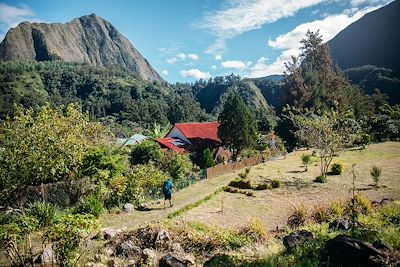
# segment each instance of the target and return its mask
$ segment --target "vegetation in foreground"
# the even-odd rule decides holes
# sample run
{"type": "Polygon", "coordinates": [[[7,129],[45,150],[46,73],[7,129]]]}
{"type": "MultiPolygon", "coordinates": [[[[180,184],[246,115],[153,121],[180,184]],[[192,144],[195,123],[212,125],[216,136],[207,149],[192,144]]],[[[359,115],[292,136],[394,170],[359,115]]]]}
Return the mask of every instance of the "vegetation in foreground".
{"type": "MultiPolygon", "coordinates": [[[[172,255],[179,261],[200,264],[207,266],[317,266],[326,265],[330,266],[336,258],[330,258],[327,242],[338,236],[347,236],[369,245],[377,241],[387,247],[386,255],[376,259],[378,266],[396,266],[400,259],[400,245],[398,238],[400,231],[399,219],[400,215],[400,202],[396,201],[386,204],[373,204],[360,194],[356,201],[356,224],[351,224],[351,218],[353,210],[351,201],[343,202],[337,201],[325,206],[318,206],[311,209],[295,209],[288,219],[289,225],[276,231],[267,231],[264,223],[255,217],[246,224],[232,229],[213,226],[195,222],[187,222],[179,220],[161,222],[123,234],[117,236],[105,245],[106,250],[118,251],[127,244],[131,244],[136,248],[125,255],[117,252],[109,257],[104,257],[99,261],[105,264],[111,260],[121,266],[143,260],[141,252],[150,250],[154,253],[151,262],[163,261],[166,255],[172,255]],[[293,245],[288,245],[286,239],[292,233],[310,233],[311,238],[304,240],[293,245]],[[169,237],[161,240],[160,233],[165,235],[166,231],[169,237]],[[302,223],[293,224],[294,220],[302,223]]],[[[101,248],[98,253],[103,253],[101,248]]]]}

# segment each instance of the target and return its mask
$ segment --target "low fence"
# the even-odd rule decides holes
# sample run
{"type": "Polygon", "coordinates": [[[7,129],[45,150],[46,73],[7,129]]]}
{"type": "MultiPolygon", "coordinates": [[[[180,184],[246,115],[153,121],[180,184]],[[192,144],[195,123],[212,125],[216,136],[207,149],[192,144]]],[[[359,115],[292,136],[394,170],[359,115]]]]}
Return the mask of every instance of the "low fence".
{"type": "Polygon", "coordinates": [[[240,160],[242,161],[232,163],[220,164],[217,165],[213,167],[208,168],[206,172],[207,174],[207,179],[210,179],[216,177],[220,175],[231,173],[239,170],[243,168],[253,166],[263,162],[265,160],[263,156],[254,156],[256,157],[247,158],[240,160]]]}

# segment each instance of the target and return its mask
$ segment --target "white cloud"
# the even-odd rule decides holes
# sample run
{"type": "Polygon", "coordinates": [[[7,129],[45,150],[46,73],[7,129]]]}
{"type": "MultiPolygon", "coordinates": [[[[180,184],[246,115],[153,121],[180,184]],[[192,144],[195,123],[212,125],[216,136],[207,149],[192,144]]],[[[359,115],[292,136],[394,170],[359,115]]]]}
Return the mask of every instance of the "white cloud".
{"type": "Polygon", "coordinates": [[[217,61],[222,60],[222,55],[215,55],[214,59],[217,61]]]}
{"type": "Polygon", "coordinates": [[[164,70],[166,69],[162,70],[162,75],[166,75],[165,76],[169,75],[169,74],[168,70],[164,70]]]}
{"type": "Polygon", "coordinates": [[[186,54],[182,53],[180,53],[176,55],[176,58],[181,60],[185,60],[186,56],[186,54]]]}
{"type": "Polygon", "coordinates": [[[209,72],[203,72],[198,69],[191,69],[189,70],[184,70],[180,71],[181,76],[187,78],[191,77],[189,78],[202,79],[200,78],[205,79],[210,78],[211,76],[209,72]]]}
{"type": "Polygon", "coordinates": [[[174,58],[170,58],[166,60],[167,63],[172,65],[176,63],[178,60],[176,57],[172,57],[174,58]]]}
{"type": "Polygon", "coordinates": [[[393,1],[394,0],[351,0],[350,2],[352,6],[359,6],[364,4],[373,5],[380,4],[385,5],[393,1]]]}
{"type": "Polygon", "coordinates": [[[328,41],[354,21],[358,20],[364,15],[380,7],[381,6],[370,7],[372,6],[361,9],[358,9],[350,11],[345,9],[342,14],[329,15],[323,19],[305,23],[299,25],[289,32],[281,35],[274,39],[267,42],[269,46],[275,49],[282,50],[281,54],[277,57],[275,61],[269,64],[262,57],[251,69],[250,77],[260,77],[275,74],[282,74],[285,69],[284,63],[291,61],[291,56],[297,56],[300,52],[300,41],[305,38],[307,30],[315,31],[319,30],[324,42],[328,41]]]}
{"type": "Polygon", "coordinates": [[[318,4],[326,0],[236,0],[234,1],[226,1],[226,8],[218,11],[208,13],[197,26],[198,28],[205,29],[212,33],[216,38],[214,43],[205,52],[216,55],[225,49],[225,44],[226,40],[234,37],[248,31],[260,28],[263,24],[272,23],[282,18],[292,16],[298,11],[304,8],[318,4]]]}
{"type": "Polygon", "coordinates": [[[193,53],[191,53],[187,54],[187,56],[188,58],[194,60],[196,60],[200,57],[198,55],[193,53]]]}
{"type": "Polygon", "coordinates": [[[5,3],[0,3],[0,42],[4,37],[6,32],[11,28],[16,26],[23,21],[40,22],[42,21],[36,18],[35,19],[35,14],[32,9],[25,5],[13,6],[9,5],[5,3]]]}
{"type": "Polygon", "coordinates": [[[317,20],[310,22],[304,23],[299,25],[289,32],[279,36],[273,40],[268,40],[268,45],[275,49],[283,49],[300,48],[300,42],[305,36],[307,30],[315,31],[319,30],[324,42],[326,42],[333,38],[333,37],[350,24],[355,21],[359,19],[364,15],[380,7],[369,7],[358,11],[352,14],[344,14],[346,13],[331,15],[321,20],[317,20]]]}
{"type": "Polygon", "coordinates": [[[227,61],[221,62],[222,67],[227,68],[231,68],[235,69],[242,70],[246,69],[248,65],[249,64],[239,60],[229,60],[231,61],[227,61]]]}
{"type": "Polygon", "coordinates": [[[217,66],[216,65],[213,65],[212,64],[211,69],[216,70],[217,68],[217,66]]]}

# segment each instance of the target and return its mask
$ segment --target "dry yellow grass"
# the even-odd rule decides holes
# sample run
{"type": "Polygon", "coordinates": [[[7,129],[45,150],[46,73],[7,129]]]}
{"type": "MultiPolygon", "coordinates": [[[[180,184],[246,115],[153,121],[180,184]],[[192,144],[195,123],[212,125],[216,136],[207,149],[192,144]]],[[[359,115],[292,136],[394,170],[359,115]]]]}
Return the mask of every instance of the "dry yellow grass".
{"type": "Polygon", "coordinates": [[[181,219],[188,221],[195,221],[213,225],[232,227],[241,225],[255,217],[260,218],[269,230],[285,225],[292,207],[302,203],[311,207],[320,204],[328,204],[337,199],[349,199],[352,177],[350,172],[352,164],[356,164],[355,169],[357,174],[356,187],[372,200],[380,200],[385,197],[399,199],[400,195],[400,142],[387,142],[368,146],[366,150],[357,150],[343,151],[334,161],[343,161],[345,169],[341,176],[328,176],[328,182],[324,184],[313,183],[314,178],[319,174],[319,164],[315,162],[309,166],[308,172],[304,172],[305,167],[301,165],[300,155],[306,153],[312,153],[308,151],[297,151],[289,154],[286,159],[261,164],[253,167],[249,175],[253,182],[276,179],[282,181],[282,187],[273,190],[255,191],[253,198],[240,194],[235,194],[224,192],[202,205],[185,213],[181,219]],[[377,188],[373,187],[373,182],[370,176],[370,170],[374,164],[382,169],[381,187],[377,188]],[[221,202],[223,202],[223,212],[221,212],[221,202]]]}

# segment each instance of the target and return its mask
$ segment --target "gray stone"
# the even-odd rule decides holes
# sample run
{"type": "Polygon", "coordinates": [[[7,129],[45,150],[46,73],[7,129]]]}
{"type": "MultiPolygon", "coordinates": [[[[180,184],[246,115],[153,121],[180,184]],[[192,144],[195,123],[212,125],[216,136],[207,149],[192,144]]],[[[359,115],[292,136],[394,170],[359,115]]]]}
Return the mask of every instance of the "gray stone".
{"type": "Polygon", "coordinates": [[[309,242],[314,240],[314,237],[312,233],[308,231],[302,230],[300,231],[296,231],[291,233],[283,238],[283,245],[284,245],[286,249],[291,249],[305,242],[309,242]]]}
{"type": "Polygon", "coordinates": [[[153,266],[156,266],[157,264],[157,257],[156,252],[152,249],[147,248],[143,250],[141,256],[141,260],[143,263],[147,263],[153,266]]]}
{"type": "Polygon", "coordinates": [[[55,262],[55,255],[54,251],[50,248],[47,248],[46,250],[45,248],[41,256],[41,262],[43,266],[52,266],[55,262]]]}
{"type": "Polygon", "coordinates": [[[125,203],[123,206],[123,211],[127,213],[132,213],[135,209],[134,210],[134,205],[130,203],[125,203]]]}
{"type": "Polygon", "coordinates": [[[103,236],[105,240],[108,240],[116,236],[117,232],[115,230],[110,228],[105,228],[107,229],[103,229],[103,236]]]}
{"type": "Polygon", "coordinates": [[[160,260],[159,265],[161,267],[184,267],[191,266],[195,264],[195,261],[191,257],[187,255],[183,256],[179,256],[178,254],[173,253],[169,253],[166,255],[160,260]]]}
{"type": "Polygon", "coordinates": [[[132,241],[125,241],[118,245],[116,249],[116,254],[117,256],[134,257],[138,258],[141,256],[142,252],[140,248],[141,247],[136,246],[132,241]]]}
{"type": "Polygon", "coordinates": [[[349,230],[351,227],[350,222],[346,219],[337,219],[329,223],[329,229],[332,230],[349,230]]]}
{"type": "Polygon", "coordinates": [[[155,242],[155,247],[157,248],[162,247],[167,243],[170,241],[170,237],[169,233],[165,230],[162,230],[158,232],[155,242]]]}

